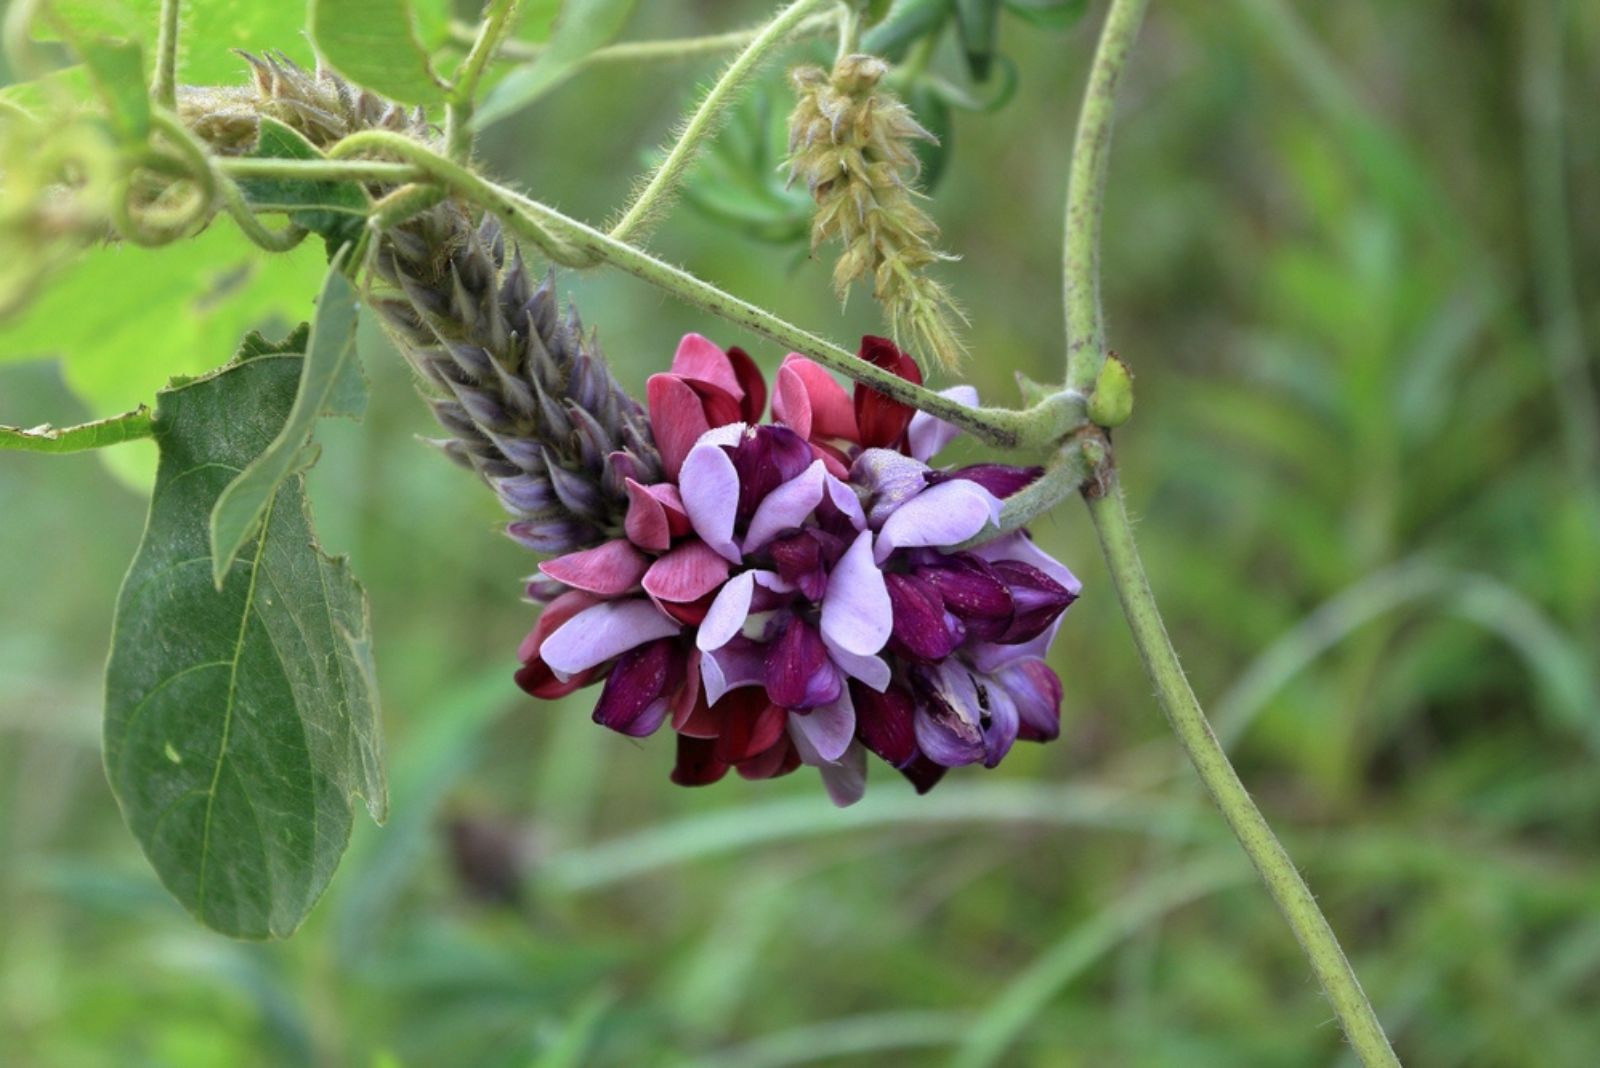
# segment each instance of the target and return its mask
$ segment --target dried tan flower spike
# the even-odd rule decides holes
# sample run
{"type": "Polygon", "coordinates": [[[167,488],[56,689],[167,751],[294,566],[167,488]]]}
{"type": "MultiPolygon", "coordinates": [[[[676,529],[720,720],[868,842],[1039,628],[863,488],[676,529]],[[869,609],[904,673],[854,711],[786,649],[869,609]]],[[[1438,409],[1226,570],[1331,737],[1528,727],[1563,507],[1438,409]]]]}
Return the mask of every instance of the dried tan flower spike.
{"type": "Polygon", "coordinates": [[[874,296],[888,312],[892,332],[904,347],[930,355],[944,368],[954,367],[966,352],[958,330],[967,321],[946,289],[923,272],[934,263],[954,258],[934,248],[939,228],[916,202],[920,163],[911,145],[918,140],[935,141],[899,99],[878,85],[889,66],[876,56],[857,54],[841,58],[831,73],[818,66],[798,67],[790,76],[799,97],[790,119],[789,165],[791,181],[804,181],[816,203],[812,232],[812,252],[829,239],[838,238],[843,248],[833,272],[834,288],[842,300],[853,282],[870,277],[874,296]]]}

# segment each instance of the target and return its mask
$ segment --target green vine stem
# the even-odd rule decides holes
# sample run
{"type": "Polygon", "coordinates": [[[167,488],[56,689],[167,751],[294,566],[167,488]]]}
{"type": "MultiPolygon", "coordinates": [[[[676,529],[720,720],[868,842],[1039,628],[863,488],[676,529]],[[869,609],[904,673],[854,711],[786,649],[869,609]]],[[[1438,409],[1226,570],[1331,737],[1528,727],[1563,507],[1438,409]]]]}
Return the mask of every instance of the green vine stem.
{"type": "Polygon", "coordinates": [[[666,156],[610,231],[610,236],[619,240],[644,236],[688,170],[703,143],[716,132],[727,108],[764,60],[808,17],[833,0],[794,0],[765,25],[733,61],[707,93],[666,156]]]}
{"type": "MultiPolygon", "coordinates": [[[[1233,768],[1186,679],[1152,593],[1132,531],[1108,442],[1098,440],[1086,443],[1085,452],[1096,473],[1083,490],[1107,565],[1141,659],[1179,743],[1299,941],[1351,1045],[1368,1068],[1398,1068],[1399,1062],[1334,933],[1308,887],[1233,768]]],[[[1103,313],[1099,298],[1099,254],[1102,206],[1118,83],[1149,0],[1112,0],[1092,65],[1078,125],[1070,170],[1064,242],[1064,291],[1067,333],[1067,388],[1083,391],[1093,388],[1106,361],[1103,313]]]]}
{"type": "Polygon", "coordinates": [[[1335,935],[1302,877],[1250,796],[1212,730],[1179,664],[1143,569],[1119,485],[1111,473],[1105,493],[1087,496],[1089,510],[1136,646],[1172,728],[1206,788],[1292,928],[1335,1011],[1350,1044],[1368,1068],[1398,1068],[1399,1062],[1335,935]]]}
{"type": "Polygon", "coordinates": [[[151,90],[153,98],[159,106],[175,110],[177,95],[176,73],[180,30],[181,0],[162,0],[156,50],[156,67],[151,90]]]}
{"type": "Polygon", "coordinates": [[[470,49],[457,72],[450,90],[446,113],[446,146],[451,159],[464,160],[470,158],[472,143],[471,123],[477,90],[489,62],[498,50],[517,13],[521,0],[493,0],[470,49]]]}
{"type": "MultiPolygon", "coordinates": [[[[581,66],[638,62],[687,60],[746,48],[766,27],[758,28],[692,37],[622,42],[598,49],[581,60],[581,66]]],[[[520,63],[532,61],[544,50],[542,46],[511,39],[502,42],[496,54],[496,59],[520,63]]],[[[790,35],[790,39],[821,35],[834,29],[838,23],[832,14],[811,16],[800,23],[790,35]]],[[[475,28],[455,21],[450,28],[452,40],[469,46],[475,39],[475,28]]]]}
{"type": "MultiPolygon", "coordinates": [[[[694,305],[782,344],[854,380],[863,382],[905,403],[957,425],[984,441],[1006,448],[1040,448],[1055,442],[1083,421],[1081,404],[1065,393],[1024,411],[980,407],[972,408],[911,383],[856,357],[853,353],[780,318],[638,248],[495,183],[408,137],[391,131],[371,130],[354,134],[330,148],[330,158],[343,159],[366,152],[398,156],[459,197],[497,215],[519,237],[534,244],[557,263],[581,268],[605,262],[694,305]]],[[[285,177],[294,175],[301,161],[283,160],[261,169],[258,174],[285,177]]]]}
{"type": "Polygon", "coordinates": [[[1099,258],[1102,206],[1110,149],[1117,88],[1129,52],[1147,10],[1149,0],[1114,0],[1102,29],[1081,108],[1070,165],[1066,205],[1063,263],[1067,349],[1066,387],[1086,393],[1093,389],[1105,359],[1106,348],[1099,290],[1100,282],[1099,258]]]}

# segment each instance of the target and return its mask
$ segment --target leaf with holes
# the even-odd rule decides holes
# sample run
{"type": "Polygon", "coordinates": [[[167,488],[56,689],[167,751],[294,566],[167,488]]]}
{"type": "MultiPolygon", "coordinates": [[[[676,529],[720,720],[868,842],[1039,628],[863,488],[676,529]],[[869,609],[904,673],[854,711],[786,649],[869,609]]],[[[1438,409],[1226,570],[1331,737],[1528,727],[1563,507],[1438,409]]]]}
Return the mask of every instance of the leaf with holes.
{"type": "Polygon", "coordinates": [[[160,461],[146,532],[119,597],[106,687],[105,756],[109,781],[130,827],[166,887],[202,922],[226,934],[249,938],[285,937],[296,929],[327,885],[348,842],[357,795],[376,820],[385,815],[386,796],[365,595],[344,560],[325,557],[314,538],[302,474],[278,486],[259,531],[217,590],[213,585],[207,521],[219,493],[277,437],[295,401],[302,367],[303,333],[281,346],[251,340],[227,368],[160,392],[154,421],[160,461]]]}

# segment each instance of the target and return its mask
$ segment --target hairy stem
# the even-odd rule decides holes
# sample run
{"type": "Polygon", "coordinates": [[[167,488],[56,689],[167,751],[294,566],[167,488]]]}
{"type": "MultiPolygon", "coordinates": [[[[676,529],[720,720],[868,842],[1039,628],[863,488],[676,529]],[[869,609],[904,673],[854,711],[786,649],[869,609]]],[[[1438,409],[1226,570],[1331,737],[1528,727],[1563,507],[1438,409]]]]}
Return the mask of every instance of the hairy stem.
{"type": "Polygon", "coordinates": [[[1066,387],[1086,393],[1092,389],[1107,356],[1100,298],[1099,253],[1103,196],[1109,157],[1117,89],[1128,54],[1147,10],[1149,0],[1113,0],[1101,33],[1082,104],[1071,160],[1066,204],[1063,264],[1067,347],[1066,387]]]}
{"type": "MultiPolygon", "coordinates": [[[[1187,756],[1299,941],[1351,1044],[1368,1068],[1398,1068],[1399,1062],[1338,941],[1307,886],[1236,773],[1187,682],[1147,580],[1106,440],[1096,440],[1086,454],[1095,469],[1084,493],[1112,579],[1137,648],[1163,710],[1187,756]]],[[[1066,388],[1085,393],[1094,388],[1106,359],[1104,325],[1099,296],[1099,254],[1102,207],[1117,87],[1130,49],[1148,6],[1148,0],[1112,0],[1096,51],[1080,115],[1070,167],[1063,255],[1067,349],[1066,388]]]]}
{"type": "Polygon", "coordinates": [[[662,206],[682,179],[703,144],[719,128],[724,113],[753,73],[775,48],[782,44],[804,19],[832,0],[794,0],[760,30],[706,94],[699,107],[687,122],[676,142],[609,233],[619,240],[644,236],[662,206]]]}
{"type": "Polygon", "coordinates": [[[181,0],[162,0],[156,50],[156,67],[151,89],[152,96],[159,106],[175,110],[177,85],[176,73],[180,28],[181,0]]]}
{"type": "MultiPolygon", "coordinates": [[[[692,59],[742,49],[751,43],[765,27],[685,38],[621,42],[600,48],[586,56],[581,62],[581,66],[692,59]]],[[[521,63],[536,59],[545,47],[512,39],[501,43],[496,59],[521,63]]],[[[831,14],[810,16],[795,27],[790,39],[820,35],[833,29],[837,22],[831,14]]],[[[475,31],[465,24],[452,23],[451,36],[460,43],[469,44],[475,39],[475,31]]]]}
{"type": "Polygon", "coordinates": [[[490,60],[496,53],[518,10],[521,0],[493,0],[477,33],[476,38],[456,74],[447,105],[446,130],[446,149],[453,159],[464,160],[470,157],[472,144],[471,120],[478,86],[490,60]]]}
{"type": "Polygon", "coordinates": [[[427,178],[427,172],[410,163],[370,160],[301,160],[281,158],[221,157],[215,161],[219,171],[237,179],[266,178],[311,181],[353,181],[378,184],[401,184],[427,178]]]}
{"type": "Polygon", "coordinates": [[[1033,448],[1050,444],[1082,421],[1081,408],[1054,398],[1026,411],[968,407],[868,363],[842,347],[806,331],[632,245],[486,179],[466,167],[399,133],[370,129],[352,135],[330,148],[329,157],[339,160],[365,151],[394,155],[410,163],[452,193],[498,216],[517,236],[537,246],[554,261],[565,266],[584,267],[605,263],[623,270],[683,300],[789,347],[844,375],[971,432],[985,442],[1009,448],[1033,448]]]}
{"type": "Polygon", "coordinates": [[[1144,666],[1167,718],[1198,775],[1250,859],[1300,943],[1351,1045],[1367,1067],[1400,1065],[1336,937],[1304,881],[1239,778],[1191,690],[1169,638],[1144,571],[1115,473],[1110,473],[1103,493],[1087,496],[1089,508],[1117,592],[1144,666]]]}

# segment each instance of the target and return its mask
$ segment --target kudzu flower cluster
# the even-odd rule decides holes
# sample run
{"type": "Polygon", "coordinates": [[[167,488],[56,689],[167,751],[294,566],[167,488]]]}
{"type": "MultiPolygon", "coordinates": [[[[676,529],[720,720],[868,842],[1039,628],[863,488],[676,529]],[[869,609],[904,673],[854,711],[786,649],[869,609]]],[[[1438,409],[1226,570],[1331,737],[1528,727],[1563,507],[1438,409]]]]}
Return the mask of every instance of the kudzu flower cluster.
{"type": "MultiPolygon", "coordinates": [[[[1020,531],[965,551],[956,548],[997,522],[1002,500],[1037,478],[1038,470],[987,463],[948,471],[928,465],[956,430],[862,385],[851,395],[820,365],[792,353],[778,369],[770,423],[762,423],[768,389],[750,356],[692,334],[681,341],[670,368],[648,380],[649,420],[663,475],[653,483],[627,476],[628,507],[620,537],[546,561],[528,593],[548,605],[522,646],[518,683],[535,696],[553,698],[601,682],[595,721],[630,736],[650,735],[668,723],[677,736],[676,783],[713,783],[730,771],[758,780],[815,765],[835,802],[849,805],[863,794],[868,752],[886,761],[925,792],[950,768],[978,762],[993,768],[1019,738],[1041,741],[1057,736],[1062,685],[1043,658],[1080,584],[1020,531]]],[[[885,338],[864,338],[861,357],[919,382],[917,364],[885,338]]],[[[975,405],[971,387],[955,387],[948,395],[975,405]]]]}

